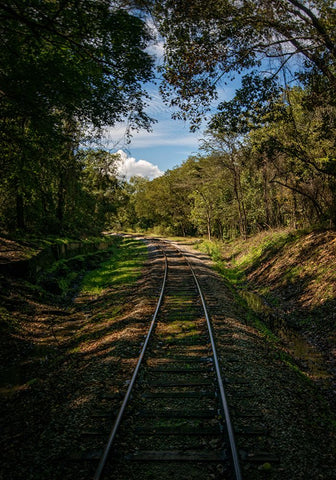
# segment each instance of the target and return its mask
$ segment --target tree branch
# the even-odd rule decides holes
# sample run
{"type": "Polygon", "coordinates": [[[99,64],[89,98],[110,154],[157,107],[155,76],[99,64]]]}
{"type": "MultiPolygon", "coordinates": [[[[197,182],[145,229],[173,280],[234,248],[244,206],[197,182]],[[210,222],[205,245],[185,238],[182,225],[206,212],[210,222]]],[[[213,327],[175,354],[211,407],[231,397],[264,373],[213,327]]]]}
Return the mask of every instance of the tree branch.
{"type": "Polygon", "coordinates": [[[313,26],[323,39],[325,45],[332,55],[336,58],[336,48],[334,43],[331,39],[326,30],[319,20],[309,8],[298,0],[286,0],[300,10],[302,10],[311,20],[313,26]]]}

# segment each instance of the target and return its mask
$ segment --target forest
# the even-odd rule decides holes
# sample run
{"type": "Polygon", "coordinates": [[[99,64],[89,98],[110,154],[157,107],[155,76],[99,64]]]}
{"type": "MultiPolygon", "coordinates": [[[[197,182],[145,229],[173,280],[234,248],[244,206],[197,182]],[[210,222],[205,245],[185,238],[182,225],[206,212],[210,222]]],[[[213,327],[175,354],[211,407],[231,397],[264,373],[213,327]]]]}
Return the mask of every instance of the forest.
{"type": "Polygon", "coordinates": [[[51,1],[3,1],[0,6],[1,30],[1,142],[0,228],[6,234],[94,234],[106,230],[152,230],[181,235],[204,235],[220,238],[242,237],[274,227],[290,226],[296,228],[316,226],[336,227],[336,128],[335,13],[334,2],[327,0],[309,2],[296,0],[244,1],[137,1],[82,0],[75,2],[60,0],[51,1]],[[205,132],[200,131],[201,145],[200,152],[153,181],[139,177],[127,181],[117,175],[118,154],[94,146],[104,127],[123,121],[127,122],[130,141],[133,130],[149,129],[155,120],[146,113],[149,97],[146,86],[157,76],[155,60],[147,47],[163,40],[165,52],[160,68],[161,92],[166,102],[175,108],[175,116],[189,122],[191,129],[197,129],[206,114],[208,121],[205,132]],[[209,108],[216,98],[218,86],[226,84],[237,75],[241,76],[241,84],[231,100],[218,103],[215,114],[209,108]]]}
{"type": "Polygon", "coordinates": [[[0,0],[0,14],[0,383],[1,479],[12,480],[138,480],[233,479],[260,480],[335,480],[336,462],[336,20],[335,0],[0,0]],[[193,154],[190,144],[168,171],[147,161],[162,176],[152,177],[121,175],[121,161],[135,160],[114,141],[112,132],[125,130],[123,145],[130,146],[137,135],[157,140],[141,151],[168,155],[167,136],[156,136],[155,123],[167,128],[157,104],[177,122],[182,137],[173,138],[175,152],[182,151],[183,124],[200,143],[193,154]]]}

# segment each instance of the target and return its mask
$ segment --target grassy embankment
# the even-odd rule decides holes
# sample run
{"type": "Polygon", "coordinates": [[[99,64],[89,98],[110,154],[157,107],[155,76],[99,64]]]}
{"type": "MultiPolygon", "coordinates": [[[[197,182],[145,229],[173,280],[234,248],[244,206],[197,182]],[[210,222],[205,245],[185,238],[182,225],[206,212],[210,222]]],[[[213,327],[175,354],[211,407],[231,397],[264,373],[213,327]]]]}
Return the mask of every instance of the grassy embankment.
{"type": "MultiPolygon", "coordinates": [[[[0,263],[7,263],[33,259],[40,253],[45,253],[49,247],[60,246],[69,246],[70,248],[65,250],[64,258],[57,260],[50,255],[44,256],[41,270],[36,276],[34,283],[42,289],[52,294],[62,297],[62,300],[71,299],[80,286],[81,280],[85,272],[97,269],[103,263],[102,269],[106,269],[101,278],[96,277],[95,282],[105,282],[111,273],[112,263],[124,262],[127,250],[127,255],[137,257],[137,252],[133,252],[132,242],[125,241],[121,249],[122,237],[103,236],[99,237],[90,237],[82,239],[66,237],[60,238],[52,236],[43,238],[29,237],[18,239],[0,238],[0,263]]],[[[127,276],[119,276],[118,282],[127,281],[127,276]]]]}
{"type": "Polygon", "coordinates": [[[91,294],[99,294],[107,285],[111,286],[115,286],[123,284],[126,286],[134,282],[143,263],[143,258],[145,246],[136,241],[124,240],[120,237],[114,237],[111,244],[107,245],[106,250],[94,252],[89,254],[77,255],[69,259],[63,259],[55,263],[41,275],[39,283],[44,287],[51,291],[66,297],[71,297],[75,292],[91,294]]]}
{"type": "MultiPolygon", "coordinates": [[[[142,242],[131,239],[124,239],[120,237],[115,237],[112,244],[106,250],[84,255],[78,255],[72,258],[60,260],[45,268],[36,285],[20,278],[0,276],[1,291],[0,298],[0,330],[4,345],[18,344],[15,349],[25,351],[27,342],[34,351],[34,344],[39,349],[38,329],[34,332],[34,323],[31,319],[32,317],[39,318],[41,308],[48,316],[48,310],[53,310],[54,306],[71,307],[73,296],[78,295],[90,296],[104,295],[104,289],[112,287],[115,292],[122,291],[130,291],[141,273],[143,265],[147,257],[147,248],[142,242]],[[27,329],[30,329],[28,342],[27,329]]],[[[48,351],[48,342],[44,342],[48,351]]],[[[122,294],[119,301],[122,302],[122,294]]]]}
{"type": "Polygon", "coordinates": [[[299,329],[309,328],[322,321],[325,328],[332,326],[333,313],[336,305],[336,233],[332,232],[312,232],[284,230],[275,230],[254,236],[245,241],[241,239],[225,243],[202,241],[199,246],[200,249],[210,254],[216,265],[217,270],[221,273],[228,282],[239,290],[249,289],[264,297],[267,303],[289,315],[291,325],[299,329]]]}
{"type": "MultiPolygon", "coordinates": [[[[295,231],[287,229],[283,229],[260,233],[246,240],[239,239],[228,242],[209,241],[203,240],[197,245],[200,250],[209,254],[215,263],[215,267],[235,293],[237,301],[247,309],[247,317],[252,324],[264,333],[266,341],[278,343],[279,339],[272,325],[273,319],[280,319],[283,326],[302,334],[325,355],[329,362],[333,363],[336,339],[335,317],[336,307],[336,233],[331,231],[295,231]],[[264,320],[271,317],[271,322],[264,320]]],[[[304,353],[309,360],[310,351],[304,353]]]]}
{"type": "Polygon", "coordinates": [[[117,245],[112,248],[112,255],[96,269],[87,273],[82,280],[80,288],[80,292],[86,294],[100,294],[107,285],[111,287],[126,286],[130,287],[135,283],[139,276],[144,263],[147,257],[147,250],[146,245],[137,240],[131,239],[119,240],[117,245]]]}
{"type": "Polygon", "coordinates": [[[52,235],[43,237],[28,235],[21,236],[17,235],[11,237],[0,234],[0,262],[3,263],[10,261],[26,260],[30,259],[45,249],[57,245],[68,245],[72,243],[79,243],[89,245],[95,243],[106,243],[110,242],[110,237],[106,236],[84,237],[61,237],[52,235]]]}

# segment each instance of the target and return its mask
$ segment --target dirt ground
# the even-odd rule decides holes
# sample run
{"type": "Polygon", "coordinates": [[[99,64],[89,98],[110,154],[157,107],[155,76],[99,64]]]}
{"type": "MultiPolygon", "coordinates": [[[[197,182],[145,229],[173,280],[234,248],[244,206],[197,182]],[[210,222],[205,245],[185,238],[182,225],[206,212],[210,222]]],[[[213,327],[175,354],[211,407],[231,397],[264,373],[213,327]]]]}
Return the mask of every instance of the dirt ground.
{"type": "Polygon", "coordinates": [[[264,434],[258,435],[236,434],[237,442],[242,454],[247,451],[272,452],[278,459],[269,471],[263,470],[262,464],[256,467],[247,462],[242,464],[243,477],[247,479],[267,478],[278,479],[336,479],[336,418],[331,407],[330,398],[324,396],[324,391],[300,362],[291,355],[287,346],[282,342],[272,341],[265,332],[253,326],[248,312],[237,301],[233,292],[227,288],[218,274],[212,269],[213,265],[207,256],[201,254],[185,242],[179,245],[189,252],[191,260],[195,266],[210,310],[223,373],[229,380],[226,387],[233,418],[233,423],[237,431],[244,430],[244,426],[256,431],[262,430],[264,434]]]}
{"type": "MultiPolygon", "coordinates": [[[[97,459],[106,441],[113,418],[125,391],[155,307],[164,262],[149,244],[149,258],[134,289],[106,289],[102,295],[77,297],[68,305],[57,305],[52,297],[42,298],[39,291],[25,282],[1,277],[1,312],[5,321],[1,323],[0,355],[1,361],[0,380],[1,431],[2,435],[1,448],[6,461],[0,466],[0,478],[8,480],[44,480],[91,479],[97,465],[97,459]],[[14,324],[10,329],[8,315],[14,324]]],[[[246,311],[236,302],[232,293],[213,270],[207,256],[182,245],[188,249],[208,302],[231,410],[239,448],[243,458],[247,458],[250,452],[272,452],[275,461],[268,465],[242,461],[244,479],[315,480],[336,480],[336,420],[320,391],[300,370],[299,366],[290,358],[281,344],[270,343],[262,332],[251,325],[246,311]]]]}

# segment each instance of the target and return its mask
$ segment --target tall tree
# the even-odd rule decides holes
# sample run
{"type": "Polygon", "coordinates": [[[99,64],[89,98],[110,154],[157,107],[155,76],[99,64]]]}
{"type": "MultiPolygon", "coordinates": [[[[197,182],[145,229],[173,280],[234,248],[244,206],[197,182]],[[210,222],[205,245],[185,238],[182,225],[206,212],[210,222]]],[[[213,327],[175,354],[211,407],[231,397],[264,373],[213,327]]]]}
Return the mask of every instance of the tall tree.
{"type": "Polygon", "coordinates": [[[244,69],[259,68],[265,60],[278,61],[274,66],[273,75],[290,64],[293,69],[316,69],[327,79],[329,88],[335,93],[336,89],[336,71],[335,67],[336,55],[336,14],[333,0],[260,0],[256,1],[248,0],[200,0],[193,2],[186,0],[165,0],[154,3],[160,30],[165,40],[165,56],[163,68],[164,84],[163,90],[173,105],[180,108],[179,116],[183,118],[193,117],[194,125],[199,124],[202,119],[201,106],[206,106],[215,95],[217,85],[220,79],[227,80],[244,69]],[[294,63],[289,62],[295,57],[298,62],[294,63]]]}
{"type": "MultiPolygon", "coordinates": [[[[126,120],[130,128],[150,128],[152,120],[145,112],[147,93],[143,85],[153,77],[153,60],[146,51],[151,35],[145,22],[129,8],[128,2],[103,0],[80,0],[75,2],[59,0],[44,3],[39,0],[5,1],[0,3],[0,36],[2,47],[0,54],[0,121],[3,174],[3,195],[16,198],[16,223],[19,228],[32,227],[26,224],[32,197],[40,197],[41,203],[48,196],[57,196],[55,218],[59,225],[63,223],[65,190],[70,184],[66,179],[78,146],[78,135],[89,126],[98,128],[126,120]],[[49,177],[49,195],[46,191],[47,182],[41,187],[40,169],[49,177]],[[68,129],[69,124],[73,132],[70,136],[68,129]],[[57,183],[56,192],[52,189],[57,183]]],[[[2,210],[7,226],[13,228],[8,210],[2,210]]]]}
{"type": "Polygon", "coordinates": [[[209,130],[208,135],[203,141],[202,148],[204,150],[220,161],[222,167],[229,173],[229,177],[231,181],[238,211],[239,225],[240,234],[245,238],[247,234],[247,218],[242,183],[242,173],[244,157],[240,136],[232,132],[223,134],[221,131],[209,130]]]}
{"type": "Polygon", "coordinates": [[[10,112],[30,118],[54,114],[56,108],[63,115],[75,116],[79,119],[91,122],[96,126],[113,124],[118,120],[128,118],[131,125],[149,127],[150,119],[143,111],[146,94],[142,84],[152,78],[153,61],[145,50],[151,37],[144,21],[119,7],[118,3],[105,0],[81,0],[75,3],[67,1],[43,2],[36,0],[1,2],[0,9],[2,50],[0,54],[2,69],[0,79],[1,97],[10,112]]]}

